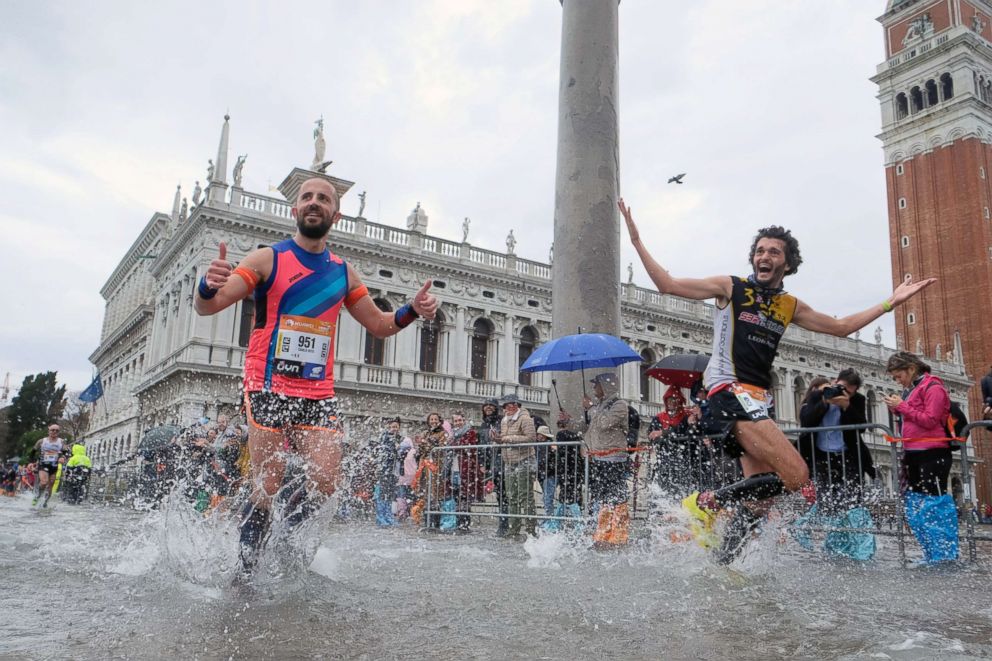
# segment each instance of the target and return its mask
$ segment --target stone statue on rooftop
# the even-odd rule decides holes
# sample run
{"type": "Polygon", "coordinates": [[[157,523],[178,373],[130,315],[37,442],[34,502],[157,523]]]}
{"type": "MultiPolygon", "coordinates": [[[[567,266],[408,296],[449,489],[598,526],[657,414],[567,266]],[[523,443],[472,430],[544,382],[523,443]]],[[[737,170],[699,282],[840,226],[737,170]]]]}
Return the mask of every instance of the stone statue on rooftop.
{"type": "Polygon", "coordinates": [[[465,217],[462,224],[462,229],[463,235],[462,242],[466,243],[469,235],[470,223],[471,222],[469,217],[465,217]]]}
{"type": "Polygon", "coordinates": [[[179,217],[179,221],[183,222],[187,219],[188,207],[188,202],[186,198],[183,198],[179,217]]]}
{"type": "Polygon", "coordinates": [[[874,337],[876,345],[882,345],[882,338],[883,332],[881,326],[877,326],[874,332],[874,337]]]}
{"type": "Polygon", "coordinates": [[[324,135],[324,121],[322,115],[315,123],[315,128],[313,132],[315,153],[312,166],[314,170],[320,171],[319,169],[324,160],[326,145],[324,135]]]}
{"type": "Polygon", "coordinates": [[[198,180],[195,183],[194,188],[192,192],[192,202],[194,206],[199,205],[200,201],[200,197],[202,193],[202,189],[198,180]]]}
{"type": "Polygon", "coordinates": [[[247,158],[247,154],[243,155],[239,155],[233,169],[233,174],[234,186],[241,187],[243,179],[243,168],[247,158]]]}
{"type": "Polygon", "coordinates": [[[358,196],[360,202],[360,206],[358,212],[357,217],[363,217],[363,213],[366,205],[366,195],[367,195],[366,191],[362,191],[358,196]]]}
{"type": "Polygon", "coordinates": [[[508,233],[506,240],[507,254],[514,254],[515,247],[517,243],[512,229],[508,233]]]}
{"type": "Polygon", "coordinates": [[[214,177],[215,169],[212,159],[208,159],[207,178],[207,183],[214,181],[214,177]]]}
{"type": "Polygon", "coordinates": [[[627,267],[627,272],[628,278],[627,283],[629,284],[633,284],[634,271],[633,268],[632,263],[629,263],[627,267]]]}

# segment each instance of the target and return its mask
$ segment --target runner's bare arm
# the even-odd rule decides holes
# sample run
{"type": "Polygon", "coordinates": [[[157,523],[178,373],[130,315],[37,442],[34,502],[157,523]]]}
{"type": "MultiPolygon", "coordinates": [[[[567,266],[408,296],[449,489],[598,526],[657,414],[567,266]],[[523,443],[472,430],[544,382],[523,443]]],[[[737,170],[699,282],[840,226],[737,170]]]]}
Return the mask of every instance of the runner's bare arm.
{"type": "MultiPolygon", "coordinates": [[[[395,312],[385,312],[379,309],[372,299],[357,272],[348,264],[349,291],[345,302],[352,316],[375,337],[380,338],[388,337],[397,333],[411,323],[417,317],[404,310],[406,306],[395,312]]],[[[428,292],[432,284],[432,280],[427,280],[408,305],[418,315],[428,319],[433,319],[437,311],[438,299],[428,292]]]]}
{"type": "Polygon", "coordinates": [[[261,248],[249,253],[235,269],[226,259],[226,244],[222,241],[219,245],[219,254],[217,259],[212,260],[203,278],[197,287],[194,299],[194,308],[199,315],[209,315],[214,314],[243,299],[250,295],[257,285],[267,279],[270,275],[273,261],[273,252],[271,248],[261,248]],[[200,284],[205,284],[206,290],[217,290],[211,297],[204,299],[200,284]]]}
{"type": "Polygon", "coordinates": [[[621,198],[617,204],[626,223],[631,241],[651,279],[661,293],[674,295],[696,300],[716,299],[718,305],[724,304],[732,295],[732,282],[729,276],[714,276],[702,279],[684,278],[675,278],[654,259],[640,240],[639,233],[632,216],[632,210],[621,198]]]}
{"type": "Polygon", "coordinates": [[[881,316],[909,299],[927,287],[936,282],[936,278],[930,278],[915,282],[909,279],[901,283],[885,301],[860,312],[838,319],[814,310],[809,306],[801,301],[797,301],[797,307],[792,321],[799,326],[808,330],[829,334],[841,337],[845,337],[863,328],[881,316]]]}

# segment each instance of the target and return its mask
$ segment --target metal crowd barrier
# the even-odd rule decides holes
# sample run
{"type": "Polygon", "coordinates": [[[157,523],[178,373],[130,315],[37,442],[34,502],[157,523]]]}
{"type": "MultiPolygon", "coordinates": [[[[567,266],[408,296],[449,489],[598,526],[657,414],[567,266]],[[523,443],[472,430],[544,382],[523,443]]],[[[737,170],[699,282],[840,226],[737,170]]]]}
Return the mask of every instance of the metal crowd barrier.
{"type": "MultiPolygon", "coordinates": [[[[587,518],[594,510],[590,492],[595,472],[581,442],[443,446],[430,450],[431,469],[417,497],[424,499],[424,524],[429,528],[439,528],[442,515],[454,515],[461,525],[469,526],[472,518],[489,518],[533,520],[538,522],[574,520],[557,512],[559,504],[576,504],[587,518]],[[531,449],[528,469],[514,468],[531,471],[529,497],[535,513],[509,512],[505,494],[509,462],[503,461],[503,453],[531,449]],[[475,466],[475,474],[451,479],[463,466],[475,466]],[[542,478],[538,476],[538,463],[543,463],[542,478]]],[[[871,514],[872,527],[858,528],[807,523],[797,528],[813,533],[864,533],[895,538],[901,564],[907,564],[907,537],[912,537],[906,519],[900,483],[902,452],[898,443],[889,443],[889,480],[866,480],[861,453],[849,458],[846,449],[831,454],[808,448],[805,456],[825,456],[826,461],[811,461],[810,476],[817,486],[820,514],[842,513],[854,507],[863,507],[871,514]]],[[[647,520],[651,514],[647,491],[653,486],[676,500],[696,490],[716,489],[742,478],[739,462],[724,455],[721,444],[702,436],[666,435],[664,439],[631,449],[623,480],[632,520],[647,520]]],[[[869,422],[865,424],[783,429],[785,435],[796,438],[809,433],[812,438],[795,440],[802,453],[802,443],[815,444],[815,433],[827,431],[875,431],[889,437],[896,437],[890,426],[869,422]]],[[[992,535],[976,533],[973,517],[966,516],[962,538],[972,562],[977,558],[976,541],[992,541],[992,535]]],[[[962,450],[960,458],[965,503],[972,500],[970,457],[962,450]]],[[[977,427],[992,427],[991,421],[980,421],[969,424],[962,435],[977,427]]],[[[804,513],[800,506],[794,513],[804,513]]]]}

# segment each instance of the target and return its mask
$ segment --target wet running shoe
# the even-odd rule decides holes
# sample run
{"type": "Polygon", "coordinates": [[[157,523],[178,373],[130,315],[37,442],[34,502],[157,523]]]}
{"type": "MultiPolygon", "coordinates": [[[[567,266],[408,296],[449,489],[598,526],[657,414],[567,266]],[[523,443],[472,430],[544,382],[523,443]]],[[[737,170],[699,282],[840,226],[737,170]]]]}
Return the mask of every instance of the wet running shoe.
{"type": "Polygon", "coordinates": [[[701,547],[706,549],[714,547],[717,542],[717,537],[713,527],[717,516],[698,505],[698,501],[700,494],[697,490],[681,501],[682,507],[690,516],[689,530],[692,536],[701,547]]]}
{"type": "Polygon", "coordinates": [[[39,498],[38,497],[34,497],[32,500],[32,506],[37,506],[39,498]]]}
{"type": "Polygon", "coordinates": [[[270,515],[269,510],[253,507],[249,504],[251,510],[240,525],[240,548],[239,555],[241,563],[241,572],[246,575],[250,575],[253,571],[258,559],[270,523],[270,515]]]}
{"type": "Polygon", "coordinates": [[[724,531],[721,545],[716,554],[717,563],[725,565],[732,563],[741,553],[761,522],[763,518],[742,505],[737,506],[724,531]]]}

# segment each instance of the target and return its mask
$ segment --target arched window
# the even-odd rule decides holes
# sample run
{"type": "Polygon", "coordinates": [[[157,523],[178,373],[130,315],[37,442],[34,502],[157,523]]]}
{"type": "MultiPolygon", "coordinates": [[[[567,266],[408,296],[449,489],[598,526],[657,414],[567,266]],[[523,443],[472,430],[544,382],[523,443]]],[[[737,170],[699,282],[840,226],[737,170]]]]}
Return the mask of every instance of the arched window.
{"type": "MultiPolygon", "coordinates": [[[[366,330],[365,337],[365,343],[364,364],[380,366],[384,365],[385,359],[385,339],[376,337],[366,330]]],[[[377,298],[374,301],[377,307],[384,312],[388,312],[392,311],[391,305],[387,301],[377,298]]]]}
{"type": "MultiPolygon", "coordinates": [[[[528,326],[521,330],[520,342],[518,352],[518,366],[522,366],[535,350],[537,343],[537,333],[532,327],[528,326]]],[[[522,385],[532,386],[532,373],[519,371],[518,374],[518,382],[522,385]]]]}
{"type": "Polygon", "coordinates": [[[646,349],[640,352],[642,360],[640,367],[640,386],[639,393],[641,401],[652,401],[651,394],[651,383],[653,379],[649,376],[647,372],[656,361],[655,353],[650,349],[646,349]]]}
{"type": "Polygon", "coordinates": [[[424,319],[421,326],[420,337],[420,371],[425,372],[437,373],[439,366],[439,349],[442,329],[444,322],[444,317],[441,311],[437,311],[435,318],[430,320],[424,319]]]}
{"type": "Polygon", "coordinates": [[[925,84],[926,96],[926,103],[928,107],[936,106],[939,102],[939,98],[937,85],[935,81],[932,79],[925,84]]]}
{"type": "Polygon", "coordinates": [[[947,100],[953,98],[954,93],[952,76],[948,73],[945,73],[940,76],[941,94],[943,100],[947,100]]]}
{"type": "Polygon", "coordinates": [[[899,120],[908,116],[909,112],[908,100],[905,93],[899,93],[896,97],[896,119],[899,120]]]}
{"type": "Polygon", "coordinates": [[[877,402],[875,392],[872,390],[868,390],[866,397],[866,404],[867,408],[866,415],[867,420],[870,424],[875,422],[875,409],[877,402]]]}
{"type": "Polygon", "coordinates": [[[489,343],[493,332],[493,328],[490,322],[484,319],[477,319],[473,326],[473,334],[471,340],[471,377],[475,379],[484,380],[488,379],[488,369],[489,343]]]}
{"type": "Polygon", "coordinates": [[[805,394],[806,384],[801,376],[797,376],[794,380],[793,385],[793,390],[794,408],[796,420],[799,420],[802,403],[805,394]]]}
{"type": "Polygon", "coordinates": [[[924,106],[923,95],[920,87],[917,86],[912,88],[910,92],[911,110],[914,114],[923,110],[924,106]]]}

